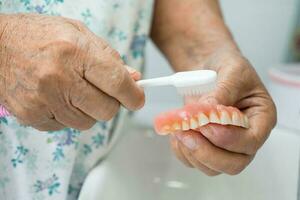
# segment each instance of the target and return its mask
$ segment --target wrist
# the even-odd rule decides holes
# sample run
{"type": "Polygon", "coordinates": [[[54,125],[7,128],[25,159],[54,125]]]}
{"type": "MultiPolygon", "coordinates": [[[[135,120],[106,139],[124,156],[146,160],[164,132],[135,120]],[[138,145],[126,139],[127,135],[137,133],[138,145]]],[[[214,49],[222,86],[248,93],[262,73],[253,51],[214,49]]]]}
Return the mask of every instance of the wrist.
{"type": "MultiPolygon", "coordinates": [[[[164,54],[176,72],[177,71],[181,71],[190,70],[196,66],[198,67],[202,65],[213,55],[226,49],[229,51],[233,51],[240,52],[229,30],[224,22],[222,18],[214,18],[213,20],[211,19],[207,22],[208,26],[202,26],[203,28],[189,28],[185,27],[185,29],[178,27],[177,29],[170,31],[173,33],[166,39],[161,39],[157,36],[153,38],[156,44],[164,54]]],[[[162,31],[160,35],[164,35],[162,31]]]]}
{"type": "Polygon", "coordinates": [[[240,51],[235,41],[231,38],[220,40],[220,39],[213,41],[214,40],[208,41],[191,40],[180,45],[170,45],[170,50],[164,52],[170,51],[165,54],[171,65],[175,71],[183,71],[196,69],[207,68],[207,64],[214,58],[219,57],[224,57],[226,53],[228,56],[233,54],[237,55],[241,55],[240,51]]]}

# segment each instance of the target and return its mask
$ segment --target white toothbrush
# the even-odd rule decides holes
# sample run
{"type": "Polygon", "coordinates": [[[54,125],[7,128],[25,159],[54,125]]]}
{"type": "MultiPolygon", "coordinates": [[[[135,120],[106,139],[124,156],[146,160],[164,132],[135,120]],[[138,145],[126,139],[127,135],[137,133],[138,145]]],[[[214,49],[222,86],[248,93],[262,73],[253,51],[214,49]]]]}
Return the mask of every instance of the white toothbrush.
{"type": "MultiPolygon", "coordinates": [[[[193,71],[179,72],[169,76],[138,81],[137,84],[143,87],[158,86],[171,85],[176,87],[179,94],[183,96],[194,96],[209,92],[213,90],[216,84],[217,74],[215,71],[209,70],[195,70],[197,71],[193,71]]],[[[10,115],[8,111],[1,105],[0,106],[0,118],[5,117],[10,115]]]]}
{"type": "Polygon", "coordinates": [[[161,77],[157,78],[143,80],[137,81],[137,84],[142,87],[161,86],[170,85],[175,86],[179,94],[183,96],[193,96],[202,94],[213,90],[216,84],[217,77],[217,73],[215,71],[209,70],[198,70],[194,71],[190,71],[180,72],[174,74],[170,76],[161,77]]]}

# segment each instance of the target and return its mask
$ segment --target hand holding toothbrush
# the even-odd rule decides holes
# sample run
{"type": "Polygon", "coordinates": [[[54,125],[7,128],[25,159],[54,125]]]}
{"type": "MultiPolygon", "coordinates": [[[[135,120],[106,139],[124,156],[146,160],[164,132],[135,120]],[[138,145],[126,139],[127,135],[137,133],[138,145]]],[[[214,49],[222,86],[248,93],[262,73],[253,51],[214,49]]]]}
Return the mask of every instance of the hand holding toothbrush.
{"type": "Polygon", "coordinates": [[[139,79],[139,74],[133,70],[128,71],[118,53],[113,49],[102,39],[95,35],[80,22],[66,18],[31,14],[10,15],[0,15],[0,29],[1,33],[0,50],[1,61],[0,66],[0,104],[5,106],[9,112],[17,118],[20,123],[31,126],[42,131],[53,131],[68,127],[83,130],[90,128],[98,120],[109,120],[117,113],[121,104],[132,111],[144,105],[144,92],[135,84],[134,79],[139,79]]]}

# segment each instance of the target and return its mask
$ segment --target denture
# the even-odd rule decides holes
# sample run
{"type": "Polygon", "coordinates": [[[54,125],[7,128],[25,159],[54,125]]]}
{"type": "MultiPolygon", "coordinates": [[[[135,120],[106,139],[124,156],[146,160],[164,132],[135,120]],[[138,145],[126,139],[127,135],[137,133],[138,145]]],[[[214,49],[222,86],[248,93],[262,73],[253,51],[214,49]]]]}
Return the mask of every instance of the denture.
{"type": "Polygon", "coordinates": [[[249,128],[248,117],[242,113],[239,109],[230,106],[216,105],[194,104],[188,104],[182,108],[173,110],[159,114],[155,119],[154,123],[156,132],[161,135],[165,135],[179,131],[194,130],[202,126],[212,123],[224,125],[231,125],[245,128],[249,128]]]}

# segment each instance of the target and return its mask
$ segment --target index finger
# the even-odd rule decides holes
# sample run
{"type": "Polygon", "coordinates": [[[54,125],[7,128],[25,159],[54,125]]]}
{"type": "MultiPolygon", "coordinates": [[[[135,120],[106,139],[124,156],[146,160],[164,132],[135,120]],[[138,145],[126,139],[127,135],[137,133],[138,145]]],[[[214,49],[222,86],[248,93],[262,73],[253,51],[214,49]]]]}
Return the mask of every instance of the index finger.
{"type": "Polygon", "coordinates": [[[129,73],[127,67],[123,62],[118,52],[109,46],[106,42],[102,40],[94,34],[90,33],[90,38],[93,40],[90,44],[90,49],[88,57],[90,61],[89,62],[84,73],[85,79],[108,95],[113,97],[119,101],[122,105],[131,110],[135,110],[141,108],[144,104],[144,99],[145,99],[143,90],[136,84],[134,79],[132,78],[132,74],[129,73]]]}
{"type": "Polygon", "coordinates": [[[136,84],[134,79],[140,79],[139,74],[135,74],[129,73],[122,59],[118,52],[111,47],[106,41],[99,37],[91,31],[86,28],[82,28],[82,32],[87,38],[88,51],[87,52],[85,67],[83,75],[85,79],[103,92],[119,101],[121,104],[130,110],[135,110],[141,108],[144,104],[144,99],[145,99],[143,90],[136,84]]]}
{"type": "Polygon", "coordinates": [[[102,62],[89,67],[89,68],[85,73],[85,79],[104,92],[108,95],[118,100],[122,105],[131,110],[135,110],[141,108],[144,104],[144,99],[145,99],[143,90],[136,84],[134,80],[130,75],[125,66],[118,62],[112,60],[112,58],[108,59],[106,60],[102,60],[102,62]]]}

